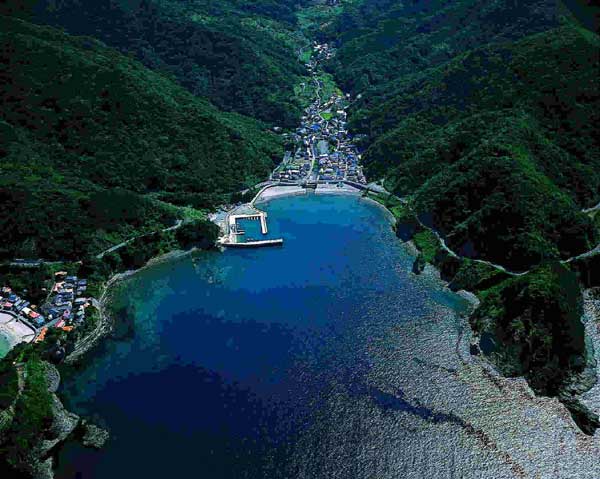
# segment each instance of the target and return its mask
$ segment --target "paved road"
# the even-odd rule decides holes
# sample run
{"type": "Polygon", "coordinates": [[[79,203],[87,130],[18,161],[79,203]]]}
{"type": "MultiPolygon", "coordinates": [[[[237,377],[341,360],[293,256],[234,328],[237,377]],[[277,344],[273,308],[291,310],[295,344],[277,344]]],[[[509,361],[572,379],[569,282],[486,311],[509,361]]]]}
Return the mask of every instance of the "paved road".
{"type": "Polygon", "coordinates": [[[562,261],[562,263],[570,263],[570,262],[594,256],[598,254],[600,254],[600,245],[599,243],[596,247],[589,251],[580,255],[572,257],[566,260],[562,261]]]}
{"type": "MultiPolygon", "coordinates": [[[[483,264],[515,277],[523,276],[531,272],[531,269],[520,272],[512,271],[501,265],[485,260],[468,258],[477,263],[483,264]]],[[[453,257],[458,258],[466,258],[459,255],[450,248],[446,243],[446,242],[436,230],[423,224],[417,216],[417,220],[422,227],[432,232],[436,237],[444,250],[453,257]]],[[[561,261],[562,264],[567,264],[573,261],[590,257],[600,254],[600,243],[596,247],[584,253],[561,261]]],[[[367,187],[372,191],[382,194],[391,194],[384,188],[371,182],[367,187]]],[[[407,200],[394,195],[390,196],[404,204],[407,204],[407,200]]],[[[593,208],[600,208],[600,204],[593,208]]]]}
{"type": "Polygon", "coordinates": [[[58,261],[49,261],[41,259],[37,260],[22,260],[24,261],[16,260],[3,264],[7,264],[11,266],[15,266],[25,268],[36,268],[42,265],[58,265],[63,264],[69,261],[64,260],[58,261]]]}
{"type": "Polygon", "coordinates": [[[141,235],[135,236],[129,239],[111,247],[104,251],[96,255],[96,259],[101,259],[107,254],[118,250],[137,239],[155,234],[160,231],[165,232],[169,231],[173,231],[181,227],[184,221],[179,219],[173,226],[141,235]]]}
{"type": "Polygon", "coordinates": [[[593,207],[585,209],[582,210],[582,212],[587,214],[592,213],[596,211],[600,210],[600,203],[599,203],[593,207]]]}
{"type": "Polygon", "coordinates": [[[383,194],[389,194],[389,192],[382,186],[374,182],[372,182],[367,185],[369,189],[378,193],[383,194]]]}

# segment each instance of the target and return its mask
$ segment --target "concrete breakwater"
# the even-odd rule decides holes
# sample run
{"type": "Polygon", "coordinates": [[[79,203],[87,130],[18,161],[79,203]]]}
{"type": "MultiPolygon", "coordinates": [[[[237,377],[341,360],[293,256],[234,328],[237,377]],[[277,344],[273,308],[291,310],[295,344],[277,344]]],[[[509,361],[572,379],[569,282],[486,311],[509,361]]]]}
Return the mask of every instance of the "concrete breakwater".
{"type": "Polygon", "coordinates": [[[265,237],[268,233],[267,217],[267,213],[258,209],[254,206],[255,199],[249,204],[241,205],[228,212],[223,221],[217,223],[221,229],[221,235],[218,240],[218,244],[225,247],[241,247],[245,248],[275,246],[283,244],[283,239],[279,238],[275,239],[265,237]],[[243,220],[260,221],[260,232],[265,238],[260,240],[246,237],[246,231],[239,226],[238,222],[243,220]]]}

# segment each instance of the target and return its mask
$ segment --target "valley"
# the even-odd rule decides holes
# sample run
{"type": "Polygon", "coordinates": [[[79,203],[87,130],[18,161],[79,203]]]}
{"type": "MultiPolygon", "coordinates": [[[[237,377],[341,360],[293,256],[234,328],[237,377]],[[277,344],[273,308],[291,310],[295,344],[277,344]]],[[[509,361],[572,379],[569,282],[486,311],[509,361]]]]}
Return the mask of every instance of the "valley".
{"type": "Polygon", "coordinates": [[[566,2],[472,2],[398,2],[389,0],[291,1],[258,0],[20,1],[0,4],[0,231],[1,334],[0,393],[0,472],[34,478],[115,477],[122,472],[160,478],[174,471],[226,478],[415,477],[597,477],[600,421],[599,353],[600,221],[599,91],[600,39],[592,27],[598,12],[566,2]],[[111,432],[110,438],[87,420],[89,416],[111,432]],[[106,442],[104,451],[81,447],[106,442]]]}

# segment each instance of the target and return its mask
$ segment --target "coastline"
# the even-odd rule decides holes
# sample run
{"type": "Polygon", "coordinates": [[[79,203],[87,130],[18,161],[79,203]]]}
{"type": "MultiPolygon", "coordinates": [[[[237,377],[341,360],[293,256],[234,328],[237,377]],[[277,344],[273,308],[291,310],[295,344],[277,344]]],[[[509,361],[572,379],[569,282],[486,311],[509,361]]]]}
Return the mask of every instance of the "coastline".
{"type": "Polygon", "coordinates": [[[129,270],[115,274],[108,279],[101,289],[100,299],[93,302],[100,315],[100,319],[95,329],[77,343],[74,349],[65,359],[64,363],[70,365],[76,364],[82,357],[97,346],[104,337],[108,336],[113,329],[113,319],[108,311],[108,307],[110,303],[110,294],[111,288],[120,282],[135,275],[144,270],[155,265],[181,258],[190,255],[199,249],[194,247],[188,250],[174,250],[150,259],[144,266],[134,270],[129,270]]]}
{"type": "MultiPolygon", "coordinates": [[[[588,358],[592,359],[583,372],[571,377],[569,383],[564,385],[563,390],[553,397],[536,392],[526,379],[522,376],[512,377],[504,375],[497,367],[491,359],[482,352],[479,345],[481,338],[468,322],[468,334],[464,334],[462,340],[469,340],[470,353],[470,362],[475,362],[489,375],[507,380],[516,379],[524,383],[522,387],[526,389],[531,397],[546,400],[555,401],[558,407],[564,408],[565,413],[570,415],[578,430],[588,436],[592,437],[596,435],[593,424],[597,424],[600,413],[600,360],[600,301],[591,299],[591,289],[583,289],[582,294],[582,299],[584,303],[584,314],[580,319],[585,329],[585,340],[588,358]]],[[[422,270],[414,270],[413,274],[433,277],[443,283],[444,287],[452,290],[449,286],[452,280],[444,278],[439,265],[434,262],[426,262],[422,270]]],[[[478,308],[480,304],[479,297],[471,291],[464,289],[453,292],[469,302],[471,306],[465,315],[468,319],[478,308]]],[[[414,252],[421,253],[412,240],[404,241],[398,238],[414,252]]]]}
{"type": "Polygon", "coordinates": [[[35,331],[19,321],[14,314],[3,311],[0,314],[0,340],[6,343],[7,349],[4,354],[0,349],[0,357],[4,357],[5,353],[8,353],[13,347],[22,342],[31,342],[35,336],[35,331]]]}
{"type": "MultiPolygon", "coordinates": [[[[584,315],[583,320],[586,330],[586,341],[588,341],[591,347],[589,353],[593,352],[597,367],[600,366],[600,288],[592,288],[584,290],[584,315]]],[[[598,382],[592,388],[580,394],[580,401],[590,410],[600,415],[600,374],[597,369],[598,382]]]]}
{"type": "MultiPolygon", "coordinates": [[[[54,475],[55,460],[53,455],[66,441],[73,440],[88,448],[101,449],[109,437],[109,432],[97,426],[83,417],[66,409],[60,397],[59,388],[61,377],[58,367],[44,360],[45,374],[51,401],[52,420],[48,428],[40,432],[34,447],[27,453],[20,464],[20,470],[31,477],[43,479],[52,479],[54,475]]],[[[93,301],[93,306],[98,310],[100,317],[96,328],[76,343],[75,348],[65,359],[63,365],[74,366],[89,352],[99,344],[101,340],[110,334],[114,325],[113,319],[108,310],[111,288],[120,281],[128,278],[153,265],[183,257],[192,253],[199,248],[192,248],[186,251],[180,250],[174,250],[151,259],[141,268],[114,274],[102,285],[100,299],[93,301]]],[[[9,414],[8,418],[0,418],[5,422],[15,420],[9,414]]],[[[14,415],[14,406],[11,411],[14,415]]]]}
{"type": "MultiPolygon", "coordinates": [[[[595,417],[600,416],[600,288],[583,289],[584,313],[581,320],[585,328],[585,340],[589,356],[592,360],[585,372],[573,378],[568,387],[571,395],[561,394],[554,398],[571,414],[575,423],[580,428],[595,417]]],[[[451,290],[450,286],[451,280],[443,278],[441,269],[437,264],[428,262],[422,271],[413,273],[417,275],[423,275],[440,282],[447,289],[451,290]]],[[[475,293],[466,289],[461,289],[453,292],[471,304],[465,316],[470,317],[480,305],[480,299],[475,293]]],[[[476,359],[482,368],[497,377],[504,377],[490,359],[480,354],[471,354],[471,358],[476,359]]],[[[404,241],[398,238],[409,250],[411,255],[418,256],[421,252],[412,240],[404,241]]],[[[383,204],[371,198],[362,198],[380,206],[391,216],[392,227],[395,228],[397,220],[391,211],[383,204]]],[[[469,334],[462,337],[463,341],[468,337],[471,346],[479,343],[479,337],[469,324],[469,334]]],[[[547,396],[538,395],[525,380],[526,386],[535,398],[543,398],[547,396]]]]}
{"type": "MultiPolygon", "coordinates": [[[[378,207],[384,212],[388,221],[394,230],[397,220],[393,213],[382,203],[362,194],[362,190],[346,185],[343,188],[327,185],[323,187],[317,187],[313,194],[303,188],[296,186],[292,186],[270,185],[263,188],[261,190],[252,201],[253,204],[267,203],[273,200],[287,197],[313,195],[329,195],[352,196],[378,207]]],[[[476,295],[472,292],[467,290],[462,289],[454,292],[470,303],[476,308],[480,302],[476,295]]],[[[400,238],[397,239],[406,246],[410,253],[416,259],[420,252],[412,240],[404,241],[400,238]]],[[[442,279],[440,270],[436,265],[430,264],[430,266],[435,272],[436,277],[447,289],[450,282],[442,279]]]]}
{"type": "Polygon", "coordinates": [[[318,195],[325,195],[329,194],[342,195],[349,195],[358,196],[361,194],[361,190],[346,185],[342,188],[334,186],[328,186],[319,185],[314,191],[297,186],[270,185],[262,189],[251,202],[252,204],[259,203],[265,203],[274,199],[289,196],[300,196],[313,194],[318,195]]]}
{"type": "MultiPolygon", "coordinates": [[[[151,259],[143,267],[113,275],[104,285],[98,307],[101,317],[98,327],[83,340],[85,343],[76,348],[64,361],[68,364],[73,364],[99,343],[101,339],[111,332],[113,324],[113,320],[107,310],[107,306],[110,300],[110,289],[120,281],[128,278],[154,265],[180,258],[192,253],[199,248],[193,248],[189,250],[174,250],[151,259]]],[[[396,226],[397,220],[393,213],[383,204],[371,198],[362,195],[360,190],[352,187],[343,188],[333,187],[317,188],[314,193],[300,187],[273,185],[262,189],[254,199],[253,203],[265,203],[280,198],[315,194],[324,195],[354,196],[369,203],[377,206],[383,210],[392,228],[396,226]]],[[[441,284],[446,289],[450,290],[449,285],[451,281],[443,277],[440,267],[433,263],[427,263],[425,270],[418,274],[428,277],[441,284]]],[[[465,314],[468,318],[478,308],[480,301],[476,294],[466,289],[461,289],[453,292],[468,302],[470,306],[465,314]]],[[[586,388],[580,387],[576,399],[585,401],[595,413],[595,405],[600,403],[600,399],[591,391],[599,389],[590,387],[586,388]]],[[[494,370],[494,375],[503,377],[490,360],[480,355],[474,355],[486,370],[494,370]]],[[[412,240],[405,241],[398,239],[417,260],[420,251],[412,240]]],[[[471,328],[468,335],[472,344],[477,341],[477,336],[471,328]]],[[[600,344],[596,341],[589,341],[596,344],[599,349],[600,344]]],[[[596,376],[600,377],[597,369],[596,376]]],[[[565,408],[571,410],[564,404],[565,408]]]]}
{"type": "Polygon", "coordinates": [[[356,188],[346,185],[342,188],[327,185],[318,187],[311,193],[304,188],[293,186],[287,186],[273,185],[263,189],[253,200],[253,204],[258,204],[267,203],[275,199],[286,197],[312,195],[326,195],[353,196],[377,206],[384,210],[389,221],[394,227],[396,220],[393,214],[389,209],[379,202],[371,198],[362,195],[362,191],[356,188]]]}
{"type": "MultiPolygon", "coordinates": [[[[395,228],[396,222],[396,218],[390,210],[386,206],[379,202],[373,199],[366,196],[361,195],[360,198],[362,200],[370,203],[381,208],[385,212],[392,227],[395,228]]],[[[418,255],[418,251],[415,245],[415,255],[418,255]]]]}
{"type": "MultiPolygon", "coordinates": [[[[113,328],[113,319],[108,310],[111,288],[120,282],[133,276],[152,266],[182,258],[192,254],[200,249],[195,247],[187,250],[176,249],[150,259],[141,267],[137,269],[124,271],[113,275],[102,285],[100,299],[93,302],[94,307],[99,311],[100,319],[96,328],[85,337],[78,341],[74,349],[65,359],[64,363],[68,365],[74,365],[86,354],[97,346],[103,338],[109,335],[113,328]]],[[[396,224],[396,219],[392,212],[383,204],[371,198],[362,195],[362,190],[346,185],[342,188],[326,185],[316,189],[313,194],[304,188],[293,186],[270,185],[262,189],[251,202],[259,204],[286,197],[310,195],[324,195],[353,196],[380,208],[384,211],[387,220],[393,229],[396,224]]],[[[472,292],[463,290],[455,292],[476,307],[480,303],[472,292]]],[[[404,242],[398,238],[402,244],[409,246],[412,255],[417,256],[418,250],[412,241],[404,242]]],[[[439,270],[435,265],[431,265],[440,281],[447,289],[449,282],[442,279],[439,270]]],[[[217,247],[216,243],[212,246],[217,247]]]]}
{"type": "MultiPolygon", "coordinates": [[[[360,189],[345,185],[343,189],[333,186],[317,187],[314,193],[308,193],[306,189],[295,186],[287,186],[274,185],[263,188],[252,201],[258,204],[263,203],[267,203],[272,200],[285,197],[311,195],[309,194],[325,195],[354,196],[360,200],[371,204],[381,209],[385,214],[388,221],[394,230],[397,220],[392,211],[380,202],[372,198],[363,195],[360,189]]],[[[462,289],[454,292],[470,303],[474,309],[478,306],[480,302],[476,295],[472,292],[467,290],[462,289]]],[[[420,252],[412,240],[404,241],[400,238],[396,238],[408,249],[410,253],[416,259],[420,252]]],[[[448,286],[450,282],[442,278],[440,269],[434,264],[428,264],[434,273],[436,278],[445,288],[450,289],[448,286]]],[[[429,276],[431,276],[432,271],[428,271],[429,276]]]]}
{"type": "MultiPolygon", "coordinates": [[[[563,418],[568,418],[566,408],[555,398],[547,398],[536,395],[522,378],[515,380],[503,377],[494,367],[492,363],[482,356],[469,354],[469,344],[474,334],[466,322],[464,332],[460,335],[456,343],[456,353],[462,362],[468,365],[469,369],[482,380],[488,380],[502,385],[502,392],[511,397],[517,394],[523,394],[529,402],[541,400],[540,404],[544,404],[544,409],[563,418]]],[[[110,289],[120,281],[128,278],[145,269],[154,265],[176,260],[192,253],[196,248],[187,251],[175,250],[151,259],[139,269],[126,271],[114,275],[105,283],[101,297],[104,306],[108,305],[110,298],[110,289]]],[[[449,282],[442,278],[439,269],[429,262],[422,274],[429,280],[442,283],[447,287],[449,282]]],[[[419,253],[412,241],[405,242],[398,238],[397,239],[414,257],[419,253]]],[[[358,196],[380,206],[389,213],[388,217],[393,219],[392,226],[395,222],[393,215],[384,205],[370,198],[358,196]]],[[[462,316],[468,316],[477,304],[473,304],[462,316]]],[[[297,195],[283,195],[278,197],[297,195]]],[[[459,290],[458,294],[464,297],[459,290]]],[[[472,294],[465,291],[467,295],[472,294]]],[[[454,340],[452,344],[454,349],[454,340]]]]}

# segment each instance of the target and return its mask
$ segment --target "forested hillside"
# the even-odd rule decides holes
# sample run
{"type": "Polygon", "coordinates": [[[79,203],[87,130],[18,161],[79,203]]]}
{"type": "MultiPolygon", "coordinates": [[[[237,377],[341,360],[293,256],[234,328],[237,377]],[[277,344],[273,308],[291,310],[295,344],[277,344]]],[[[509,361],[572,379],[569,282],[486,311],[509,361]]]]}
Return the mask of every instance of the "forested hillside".
{"type": "Polygon", "coordinates": [[[397,85],[396,96],[364,112],[357,123],[373,139],[364,158],[372,175],[388,177],[388,186],[401,195],[413,194],[419,213],[431,216],[432,223],[447,236],[451,244],[467,256],[484,257],[522,270],[544,258],[569,257],[583,252],[596,245],[598,237],[590,219],[579,210],[597,203],[600,189],[600,161],[597,131],[600,102],[596,81],[598,69],[597,39],[571,25],[513,43],[472,51],[441,67],[430,69],[422,78],[397,85]]]}
{"type": "Polygon", "coordinates": [[[579,3],[535,0],[525,2],[460,0],[424,2],[396,2],[388,0],[363,0],[347,3],[331,22],[323,22],[318,34],[339,46],[338,56],[328,66],[339,82],[355,96],[350,118],[353,131],[363,134],[364,160],[370,178],[382,178],[387,189],[407,199],[411,215],[400,218],[399,235],[413,239],[422,252],[418,259],[436,263],[453,287],[474,290],[483,302],[470,321],[481,337],[481,348],[506,375],[524,375],[536,391],[561,397],[583,430],[591,434],[600,426],[600,420],[572,399],[573,383],[588,389],[595,380],[581,322],[581,286],[599,285],[589,270],[595,259],[560,265],[562,260],[591,250],[600,242],[599,222],[586,210],[600,201],[600,60],[600,39],[593,29],[594,18],[579,8],[579,3]],[[508,277],[492,266],[471,259],[487,260],[525,275],[508,277]],[[427,227],[435,230],[461,259],[450,257],[427,227]]]}
{"type": "Polygon", "coordinates": [[[351,119],[355,129],[366,134],[364,159],[371,177],[386,177],[386,186],[401,196],[412,195],[418,213],[447,238],[449,245],[465,256],[489,259],[521,271],[547,258],[566,258],[590,249],[598,242],[597,229],[580,209],[596,204],[600,198],[598,126],[598,37],[563,16],[569,12],[543,0],[528,2],[429,2],[417,5],[391,2],[356,2],[337,20],[335,36],[342,46],[332,66],[339,80],[363,99],[355,105],[351,119]]]}
{"type": "Polygon", "coordinates": [[[300,105],[294,97],[294,87],[303,71],[297,57],[293,28],[295,2],[263,0],[244,2],[237,0],[183,2],[179,0],[144,0],[124,2],[113,0],[68,0],[59,2],[49,1],[38,2],[33,10],[33,19],[36,23],[49,24],[66,29],[71,34],[93,36],[125,54],[131,54],[150,69],[169,73],[178,82],[195,95],[205,97],[221,109],[237,112],[282,126],[294,127],[300,115],[300,105]]]}
{"type": "Polygon", "coordinates": [[[194,96],[161,74],[155,73],[89,37],[73,37],[49,27],[36,26],[22,20],[4,16],[0,30],[1,58],[1,159],[0,190],[2,209],[0,222],[3,233],[1,256],[5,258],[23,257],[53,259],[78,259],[91,252],[96,252],[136,232],[172,225],[183,213],[168,202],[183,206],[206,207],[222,201],[222,195],[262,179],[281,155],[279,139],[262,124],[240,115],[221,112],[207,102],[194,96]]]}
{"type": "MultiPolygon", "coordinates": [[[[417,73],[428,67],[441,64],[461,53],[484,44],[515,40],[534,33],[558,26],[558,9],[552,6],[557,3],[546,0],[519,2],[507,0],[486,1],[464,0],[417,2],[399,2],[387,0],[353,2],[331,27],[341,43],[338,59],[338,79],[345,88],[358,92],[369,88],[369,99],[383,92],[387,83],[396,78],[417,73]]],[[[393,84],[386,91],[394,92],[393,84]]]]}

